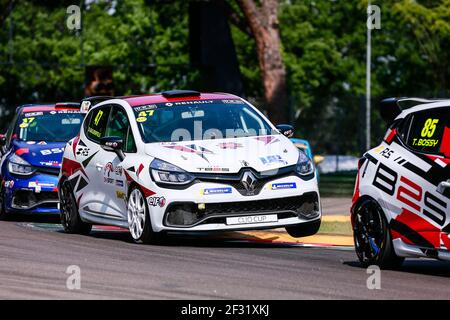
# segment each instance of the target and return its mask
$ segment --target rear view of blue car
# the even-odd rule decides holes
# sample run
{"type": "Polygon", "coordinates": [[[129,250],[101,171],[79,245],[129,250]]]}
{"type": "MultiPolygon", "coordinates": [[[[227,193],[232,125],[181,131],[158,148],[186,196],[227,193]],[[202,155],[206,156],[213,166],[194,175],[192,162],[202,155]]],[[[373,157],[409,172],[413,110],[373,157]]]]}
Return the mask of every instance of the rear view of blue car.
{"type": "Polygon", "coordinates": [[[36,105],[19,107],[11,124],[5,136],[0,138],[1,150],[0,177],[0,221],[13,213],[59,213],[58,204],[57,181],[66,142],[78,134],[84,115],[81,111],[78,104],[64,103],[53,105],[36,105]]]}

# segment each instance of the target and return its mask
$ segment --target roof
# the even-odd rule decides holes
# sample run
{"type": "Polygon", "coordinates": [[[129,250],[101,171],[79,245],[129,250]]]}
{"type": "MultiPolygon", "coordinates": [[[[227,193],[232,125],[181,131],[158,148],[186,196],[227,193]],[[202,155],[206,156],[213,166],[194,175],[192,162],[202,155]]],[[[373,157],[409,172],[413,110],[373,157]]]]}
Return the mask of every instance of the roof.
{"type": "Polygon", "coordinates": [[[408,109],[404,110],[399,114],[397,118],[403,118],[410,114],[415,112],[422,111],[435,108],[448,107],[450,107],[450,99],[448,100],[440,100],[442,101],[428,103],[422,104],[417,105],[408,109]]]}
{"type": "Polygon", "coordinates": [[[36,112],[45,111],[66,110],[80,110],[80,109],[79,105],[78,107],[73,103],[59,103],[55,104],[48,104],[38,105],[40,104],[32,105],[27,105],[20,107],[22,108],[21,112],[23,113],[36,112]]]}
{"type": "Polygon", "coordinates": [[[185,97],[169,98],[164,97],[162,94],[154,94],[150,95],[138,96],[123,97],[122,99],[126,101],[132,107],[141,105],[150,104],[181,101],[198,100],[210,100],[233,99],[240,99],[240,97],[231,94],[223,93],[201,93],[200,96],[185,97]]]}

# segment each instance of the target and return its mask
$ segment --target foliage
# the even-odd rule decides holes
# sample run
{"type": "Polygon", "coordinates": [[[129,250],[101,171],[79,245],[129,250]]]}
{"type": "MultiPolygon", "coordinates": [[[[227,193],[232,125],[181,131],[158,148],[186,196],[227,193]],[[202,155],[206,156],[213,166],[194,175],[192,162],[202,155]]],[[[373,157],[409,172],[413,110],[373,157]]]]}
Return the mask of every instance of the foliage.
{"type": "MultiPolygon", "coordinates": [[[[367,0],[344,1],[338,0],[280,0],[280,31],[291,99],[291,115],[300,115],[297,121],[298,135],[311,139],[318,152],[358,153],[364,122],[362,117],[365,91],[366,29],[366,14],[367,0]]],[[[188,1],[138,0],[117,1],[105,0],[89,0],[83,16],[83,33],[84,63],[88,65],[113,65],[116,94],[144,93],[179,87],[193,87],[201,90],[198,72],[189,66],[188,1]]],[[[14,42],[8,43],[9,21],[6,17],[0,32],[0,104],[11,106],[26,102],[80,99],[83,93],[84,69],[82,65],[79,34],[66,28],[67,8],[71,1],[57,1],[47,0],[38,2],[30,1],[16,1],[13,13],[14,42]],[[12,47],[14,64],[9,64],[12,47]]],[[[374,97],[399,96],[444,96],[449,94],[450,56],[450,0],[385,0],[371,2],[381,7],[381,30],[373,30],[372,91],[374,97]]],[[[233,25],[232,32],[247,94],[257,100],[263,95],[254,39],[233,25]]],[[[384,124],[380,123],[374,110],[374,144],[384,132],[384,124]]],[[[235,9],[239,10],[234,0],[227,0],[235,9]]],[[[3,9],[7,0],[2,0],[3,9]]]]}

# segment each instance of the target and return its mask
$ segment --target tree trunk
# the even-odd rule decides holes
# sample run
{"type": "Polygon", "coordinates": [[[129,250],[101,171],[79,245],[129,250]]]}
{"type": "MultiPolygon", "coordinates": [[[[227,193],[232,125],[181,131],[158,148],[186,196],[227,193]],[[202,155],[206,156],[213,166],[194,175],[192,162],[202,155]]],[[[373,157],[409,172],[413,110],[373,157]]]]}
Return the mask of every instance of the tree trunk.
{"type": "Polygon", "coordinates": [[[257,49],[257,55],[260,68],[266,102],[268,107],[268,115],[271,121],[278,124],[287,122],[287,114],[288,100],[286,88],[286,72],[281,53],[281,44],[279,32],[278,15],[278,9],[279,5],[278,0],[263,0],[260,6],[256,5],[254,0],[236,0],[244,14],[256,41],[257,49]]]}

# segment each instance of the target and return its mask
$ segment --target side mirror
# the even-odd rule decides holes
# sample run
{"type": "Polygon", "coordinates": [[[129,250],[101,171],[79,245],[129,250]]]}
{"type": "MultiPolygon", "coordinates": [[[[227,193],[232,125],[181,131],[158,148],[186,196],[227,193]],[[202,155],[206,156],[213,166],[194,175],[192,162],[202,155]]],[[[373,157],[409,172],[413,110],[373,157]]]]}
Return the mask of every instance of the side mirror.
{"type": "Polygon", "coordinates": [[[0,134],[0,147],[2,147],[6,145],[7,139],[6,140],[6,135],[2,134],[0,134]]]}
{"type": "Polygon", "coordinates": [[[100,139],[100,145],[105,151],[114,152],[115,152],[121,161],[123,161],[125,157],[124,153],[123,152],[123,142],[122,138],[114,136],[109,136],[111,137],[104,137],[100,139]]]}
{"type": "Polygon", "coordinates": [[[294,134],[294,127],[290,125],[286,124],[279,124],[281,125],[277,125],[276,128],[279,132],[288,138],[291,138],[294,134]]]}

